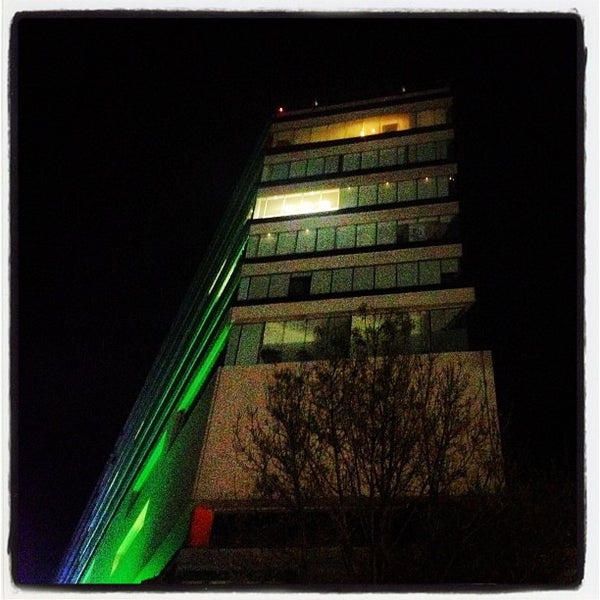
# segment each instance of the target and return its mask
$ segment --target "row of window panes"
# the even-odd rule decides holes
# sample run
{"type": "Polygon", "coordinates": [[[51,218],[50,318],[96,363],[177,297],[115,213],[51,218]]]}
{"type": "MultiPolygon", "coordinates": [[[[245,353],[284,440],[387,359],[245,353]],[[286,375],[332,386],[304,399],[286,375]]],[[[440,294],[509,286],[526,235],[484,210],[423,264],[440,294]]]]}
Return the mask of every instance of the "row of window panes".
{"type": "Polygon", "coordinates": [[[444,175],[402,180],[390,180],[376,184],[367,184],[355,186],[347,186],[339,189],[325,190],[317,190],[300,194],[295,194],[271,196],[258,196],[253,217],[257,219],[297,214],[315,213],[325,211],[413,201],[444,197],[449,196],[453,190],[454,175],[444,175]],[[307,194],[322,195],[326,202],[311,200],[307,194]]]}
{"type": "Polygon", "coordinates": [[[271,143],[271,147],[281,147],[300,144],[312,143],[367,136],[410,129],[416,127],[426,127],[445,124],[448,120],[446,108],[436,108],[420,111],[386,114],[368,118],[337,122],[330,124],[289,129],[274,132],[271,143]]]}
{"type": "MultiPolygon", "coordinates": [[[[362,316],[348,317],[307,319],[236,325],[232,329],[227,348],[226,364],[249,365],[260,363],[313,360],[323,358],[323,347],[318,341],[325,334],[329,341],[334,341],[342,355],[351,355],[351,331],[364,330],[365,320],[362,316]]],[[[468,350],[467,333],[461,308],[450,308],[425,311],[412,311],[407,314],[410,319],[411,327],[408,342],[408,350],[414,352],[436,352],[468,350]]]]}
{"type": "Polygon", "coordinates": [[[246,258],[257,258],[303,253],[330,251],[337,249],[347,249],[441,239],[457,239],[458,215],[435,215],[410,219],[384,221],[353,225],[342,225],[335,227],[325,227],[286,232],[267,233],[249,236],[246,252],[246,258]]]}
{"type": "Polygon", "coordinates": [[[397,263],[378,265],[319,270],[297,274],[287,273],[278,273],[245,277],[240,280],[237,299],[241,301],[252,300],[286,298],[298,298],[326,294],[389,289],[435,285],[456,277],[459,272],[459,258],[454,258],[397,263]]]}
{"type": "Polygon", "coordinates": [[[401,165],[448,159],[451,154],[452,140],[440,140],[421,144],[403,145],[352,153],[338,154],[292,161],[264,164],[261,181],[266,182],[301,178],[309,176],[313,176],[351,172],[382,167],[395,167],[401,165]]]}

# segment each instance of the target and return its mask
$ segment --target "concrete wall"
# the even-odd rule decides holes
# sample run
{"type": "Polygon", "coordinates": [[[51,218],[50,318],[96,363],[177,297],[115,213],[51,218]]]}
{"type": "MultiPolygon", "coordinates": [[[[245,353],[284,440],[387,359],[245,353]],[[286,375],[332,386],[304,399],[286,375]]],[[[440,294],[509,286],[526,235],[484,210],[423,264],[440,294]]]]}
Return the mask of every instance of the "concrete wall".
{"type": "MultiPolygon", "coordinates": [[[[214,507],[227,506],[228,504],[251,499],[253,486],[252,474],[243,464],[234,447],[234,434],[237,415],[244,412],[247,407],[265,407],[266,389],[269,376],[279,365],[260,365],[248,366],[226,366],[221,369],[213,400],[211,413],[197,475],[194,497],[196,503],[214,507]]],[[[470,394],[477,398],[472,409],[497,433],[498,427],[495,391],[491,353],[484,351],[439,354],[440,362],[460,360],[470,375],[470,394]]],[[[486,451],[499,456],[500,448],[498,436],[494,435],[486,451]]],[[[470,475],[476,479],[479,475],[479,466],[473,463],[470,475]]]]}

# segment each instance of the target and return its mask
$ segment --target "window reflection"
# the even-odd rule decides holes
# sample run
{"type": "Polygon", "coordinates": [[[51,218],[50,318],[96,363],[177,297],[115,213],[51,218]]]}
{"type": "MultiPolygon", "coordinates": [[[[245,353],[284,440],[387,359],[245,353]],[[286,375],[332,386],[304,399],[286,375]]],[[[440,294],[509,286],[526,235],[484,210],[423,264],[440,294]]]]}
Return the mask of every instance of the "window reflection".
{"type": "MultiPolygon", "coordinates": [[[[251,365],[259,362],[268,363],[314,360],[331,356],[332,352],[339,356],[350,356],[352,331],[364,336],[367,327],[374,327],[384,322],[386,316],[377,312],[364,315],[345,316],[311,319],[302,319],[238,325],[233,327],[228,343],[226,364],[251,365]]],[[[445,308],[397,313],[408,320],[409,326],[406,350],[412,353],[459,351],[468,349],[468,340],[465,307],[451,307],[445,308]]]]}

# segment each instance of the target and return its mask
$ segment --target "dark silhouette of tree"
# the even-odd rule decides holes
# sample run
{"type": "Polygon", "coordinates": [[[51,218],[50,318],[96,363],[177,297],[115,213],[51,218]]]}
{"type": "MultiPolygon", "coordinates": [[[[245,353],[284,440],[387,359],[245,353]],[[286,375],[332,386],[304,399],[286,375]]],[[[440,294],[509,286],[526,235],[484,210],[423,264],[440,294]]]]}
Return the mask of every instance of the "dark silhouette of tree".
{"type": "Polygon", "coordinates": [[[351,344],[335,326],[318,331],[317,354],[321,360],[276,366],[268,383],[265,408],[254,407],[237,416],[236,447],[246,467],[253,471],[256,492],[261,498],[281,503],[298,515],[301,548],[306,549],[305,515],[308,507],[326,507],[337,528],[337,540],[351,576],[356,575],[354,524],[359,523],[362,542],[368,548],[370,581],[381,582],[399,531],[396,516],[400,507],[417,498],[436,500],[443,495],[498,489],[502,481],[495,415],[489,413],[485,397],[458,356],[419,355],[411,352],[411,322],[405,314],[370,315],[364,312],[360,325],[352,331],[351,344]]]}

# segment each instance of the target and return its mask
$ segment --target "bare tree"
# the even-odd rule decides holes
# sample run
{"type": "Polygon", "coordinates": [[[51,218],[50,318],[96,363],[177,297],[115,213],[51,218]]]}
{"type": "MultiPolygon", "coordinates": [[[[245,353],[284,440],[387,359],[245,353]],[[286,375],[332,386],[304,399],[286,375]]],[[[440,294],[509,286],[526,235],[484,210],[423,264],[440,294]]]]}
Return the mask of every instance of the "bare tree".
{"type": "Polygon", "coordinates": [[[469,375],[459,360],[441,363],[435,355],[418,355],[410,352],[410,321],[406,315],[365,315],[361,324],[352,331],[352,342],[349,348],[338,330],[321,329],[318,342],[319,361],[276,367],[268,384],[264,410],[253,408],[238,416],[236,444],[246,466],[254,472],[256,490],[260,497],[281,500],[298,515],[305,546],[304,514],[308,505],[327,507],[337,527],[338,539],[349,569],[353,569],[353,544],[348,515],[358,516],[368,548],[371,581],[380,581],[394,541],[392,535],[394,514],[400,503],[409,498],[424,496],[436,498],[440,495],[469,489],[472,464],[489,444],[491,431],[480,417],[479,398],[473,393],[469,375]]]}

